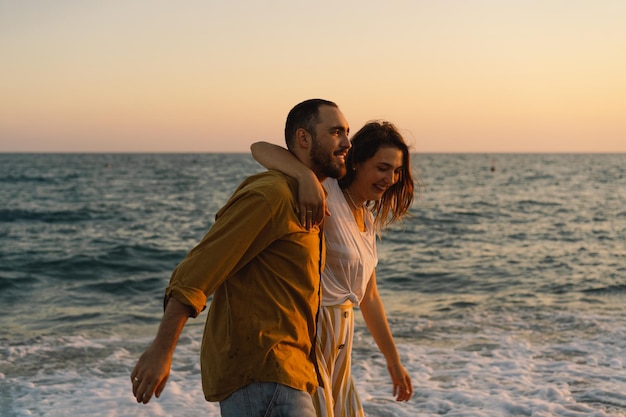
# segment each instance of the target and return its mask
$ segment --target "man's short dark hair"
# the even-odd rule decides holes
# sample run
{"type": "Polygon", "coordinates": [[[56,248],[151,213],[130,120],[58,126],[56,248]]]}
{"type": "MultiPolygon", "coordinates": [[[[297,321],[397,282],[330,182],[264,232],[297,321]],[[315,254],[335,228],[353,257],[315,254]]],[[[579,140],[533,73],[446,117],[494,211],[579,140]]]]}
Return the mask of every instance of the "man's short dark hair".
{"type": "Polygon", "coordinates": [[[292,150],[294,144],[296,132],[298,129],[303,128],[315,138],[315,126],[320,122],[319,117],[319,108],[324,105],[339,108],[334,102],[322,99],[309,99],[298,104],[292,108],[287,117],[285,127],[285,139],[287,148],[292,150]]]}

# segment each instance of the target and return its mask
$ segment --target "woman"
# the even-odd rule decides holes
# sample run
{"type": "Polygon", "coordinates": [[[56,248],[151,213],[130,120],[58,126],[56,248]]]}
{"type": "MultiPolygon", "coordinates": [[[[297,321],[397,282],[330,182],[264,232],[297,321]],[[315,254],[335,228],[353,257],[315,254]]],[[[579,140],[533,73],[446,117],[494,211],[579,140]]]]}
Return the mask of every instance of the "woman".
{"type": "MultiPolygon", "coordinates": [[[[353,306],[358,305],[370,332],[386,360],[393,385],[393,393],[397,401],[409,401],[413,391],[410,377],[401,363],[387,320],[376,282],[375,267],[377,263],[376,236],[382,229],[406,216],[413,200],[414,186],[411,170],[409,149],[398,130],[390,122],[368,122],[351,139],[352,146],[346,159],[347,174],[339,180],[327,178],[322,185],[328,194],[325,208],[323,194],[314,174],[282,147],[263,142],[254,143],[251,148],[254,158],[269,169],[276,169],[299,179],[300,190],[301,217],[304,223],[321,221],[325,211],[330,211],[323,226],[327,244],[326,264],[322,277],[322,307],[319,314],[316,352],[324,386],[317,391],[315,401],[319,417],[364,416],[351,374],[351,355],[354,330],[353,306]]],[[[312,152],[315,146],[313,137],[312,152]]]]}

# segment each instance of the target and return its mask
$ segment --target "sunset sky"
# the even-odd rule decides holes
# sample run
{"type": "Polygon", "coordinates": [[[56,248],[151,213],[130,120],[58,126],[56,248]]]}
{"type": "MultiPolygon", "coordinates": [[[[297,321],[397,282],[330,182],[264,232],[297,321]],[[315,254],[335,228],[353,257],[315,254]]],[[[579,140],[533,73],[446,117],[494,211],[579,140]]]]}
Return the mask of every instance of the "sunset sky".
{"type": "Polygon", "coordinates": [[[355,132],[368,119],[387,119],[397,124],[417,152],[626,152],[626,1],[622,0],[332,0],[312,1],[284,0],[253,1],[75,0],[0,0],[0,152],[247,152],[251,142],[261,139],[283,144],[284,118],[291,107],[304,99],[319,97],[337,102],[355,132]]]}

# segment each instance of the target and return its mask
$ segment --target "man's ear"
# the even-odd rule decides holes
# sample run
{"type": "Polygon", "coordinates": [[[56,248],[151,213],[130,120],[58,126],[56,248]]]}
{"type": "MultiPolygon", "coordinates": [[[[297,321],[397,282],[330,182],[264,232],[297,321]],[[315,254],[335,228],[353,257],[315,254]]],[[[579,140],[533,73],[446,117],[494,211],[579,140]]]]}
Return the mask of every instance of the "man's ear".
{"type": "Polygon", "coordinates": [[[296,142],[298,143],[299,147],[305,149],[309,149],[311,146],[312,142],[312,138],[310,134],[304,128],[300,128],[296,130],[296,142]]]}

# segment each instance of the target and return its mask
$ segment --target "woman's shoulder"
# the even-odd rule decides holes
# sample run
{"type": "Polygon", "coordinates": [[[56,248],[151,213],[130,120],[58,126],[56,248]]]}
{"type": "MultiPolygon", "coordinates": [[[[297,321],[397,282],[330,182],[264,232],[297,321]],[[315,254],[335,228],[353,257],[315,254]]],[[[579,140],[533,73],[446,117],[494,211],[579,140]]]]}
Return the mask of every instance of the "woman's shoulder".
{"type": "Polygon", "coordinates": [[[332,194],[334,194],[341,193],[341,189],[339,185],[338,180],[335,178],[326,178],[322,183],[322,184],[329,196],[329,199],[332,194]]]}

